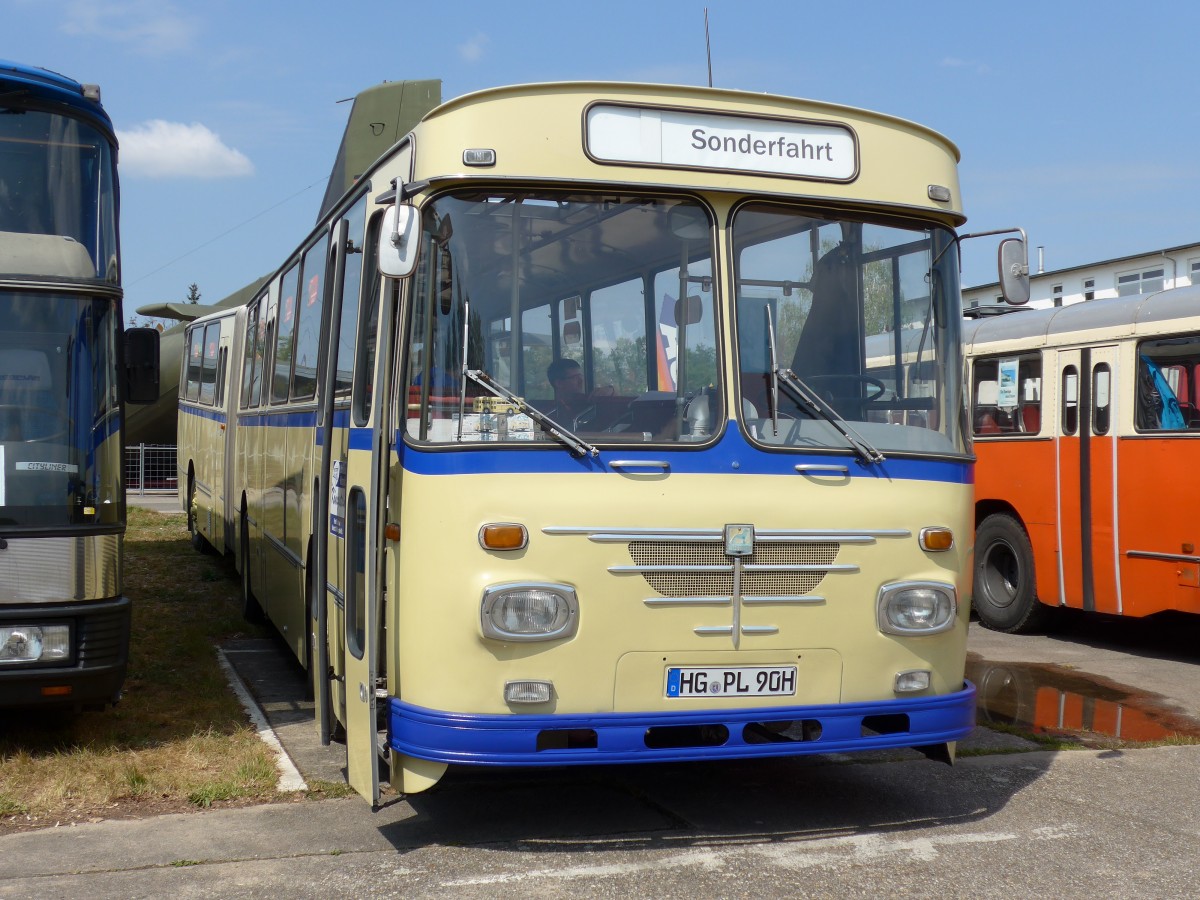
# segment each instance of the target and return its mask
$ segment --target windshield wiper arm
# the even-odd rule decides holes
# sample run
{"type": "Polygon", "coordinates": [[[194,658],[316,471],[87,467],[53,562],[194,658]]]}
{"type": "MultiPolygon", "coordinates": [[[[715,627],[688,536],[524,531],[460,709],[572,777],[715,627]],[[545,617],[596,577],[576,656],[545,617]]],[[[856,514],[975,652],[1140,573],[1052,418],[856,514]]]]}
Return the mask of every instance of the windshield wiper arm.
{"type": "Polygon", "coordinates": [[[878,464],[884,461],[884,455],[863,438],[850,424],[794,373],[790,368],[775,366],[772,375],[783,383],[808,411],[823,418],[844,436],[854,450],[865,462],[878,464]]]}
{"type": "Polygon", "coordinates": [[[538,410],[521,397],[513,393],[493,379],[486,371],[477,369],[464,369],[465,376],[495,395],[512,403],[537,422],[547,434],[566,446],[574,453],[580,456],[599,457],[599,449],[582,439],[538,410]]]}

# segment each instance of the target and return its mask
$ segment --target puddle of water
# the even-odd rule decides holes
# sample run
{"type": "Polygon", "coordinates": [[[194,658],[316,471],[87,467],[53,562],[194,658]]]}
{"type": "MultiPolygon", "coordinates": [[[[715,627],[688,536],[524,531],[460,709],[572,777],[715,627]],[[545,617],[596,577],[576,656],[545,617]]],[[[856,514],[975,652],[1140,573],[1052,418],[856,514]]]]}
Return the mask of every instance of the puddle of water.
{"type": "Polygon", "coordinates": [[[1100,736],[1126,742],[1155,742],[1178,736],[1200,738],[1200,724],[1164,706],[1161,698],[1093,676],[1048,665],[999,663],[982,660],[973,654],[968,657],[966,675],[977,687],[977,725],[1003,724],[1034,733],[1086,738],[1100,736]]]}

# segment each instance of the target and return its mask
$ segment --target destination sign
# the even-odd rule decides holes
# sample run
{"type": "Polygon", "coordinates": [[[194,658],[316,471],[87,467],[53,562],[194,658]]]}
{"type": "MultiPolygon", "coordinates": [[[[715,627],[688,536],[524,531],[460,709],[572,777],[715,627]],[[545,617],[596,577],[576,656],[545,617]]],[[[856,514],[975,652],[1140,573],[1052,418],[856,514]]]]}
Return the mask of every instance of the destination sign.
{"type": "Polygon", "coordinates": [[[857,175],[857,147],[854,133],[846,126],[791,120],[731,116],[666,109],[639,108],[599,104],[588,109],[586,147],[593,157],[602,161],[761,173],[825,180],[850,181],[857,175]]]}

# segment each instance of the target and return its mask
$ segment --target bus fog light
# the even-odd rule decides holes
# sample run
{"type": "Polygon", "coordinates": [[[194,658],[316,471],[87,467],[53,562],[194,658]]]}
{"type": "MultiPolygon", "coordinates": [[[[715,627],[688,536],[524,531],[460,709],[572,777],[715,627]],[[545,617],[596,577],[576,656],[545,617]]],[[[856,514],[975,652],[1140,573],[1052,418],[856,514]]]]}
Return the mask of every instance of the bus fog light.
{"type": "Polygon", "coordinates": [[[0,664],[37,661],[67,661],[70,657],[70,627],[66,624],[37,626],[33,625],[10,625],[0,626],[0,664]]]}
{"type": "Polygon", "coordinates": [[[578,604],[573,588],[565,585],[543,584],[506,584],[489,587],[484,593],[481,609],[482,630],[486,637],[506,641],[529,641],[562,639],[575,634],[578,621],[578,604]]]}
{"type": "Polygon", "coordinates": [[[506,682],[504,689],[504,700],[510,704],[532,704],[549,702],[553,695],[553,683],[548,681],[540,681],[525,680],[506,682]]]}
{"type": "Polygon", "coordinates": [[[880,591],[877,606],[877,623],[880,630],[885,633],[902,635],[920,635],[936,633],[948,630],[954,625],[957,610],[956,591],[952,585],[939,583],[908,582],[883,586],[880,591]]]}
{"type": "Polygon", "coordinates": [[[931,683],[931,672],[927,670],[912,670],[896,673],[894,688],[895,693],[906,693],[923,691],[929,688],[931,683]]]}

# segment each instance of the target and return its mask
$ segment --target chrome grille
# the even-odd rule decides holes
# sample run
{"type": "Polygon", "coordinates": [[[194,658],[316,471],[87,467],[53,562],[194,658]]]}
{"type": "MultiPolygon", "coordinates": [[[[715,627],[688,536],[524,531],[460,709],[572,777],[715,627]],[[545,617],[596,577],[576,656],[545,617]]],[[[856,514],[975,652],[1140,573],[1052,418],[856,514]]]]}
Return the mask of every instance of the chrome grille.
{"type": "MultiPolygon", "coordinates": [[[[721,544],[710,541],[632,541],[628,546],[630,557],[637,567],[668,568],[672,571],[643,570],[641,574],[651,588],[663,597],[731,596],[733,592],[733,567],[721,544]]],[[[810,594],[824,579],[840,550],[838,542],[783,541],[768,542],[756,543],[754,554],[743,560],[743,571],[740,584],[742,596],[794,596],[810,594]],[[777,571],[754,570],[759,566],[784,567],[777,571]]]]}

